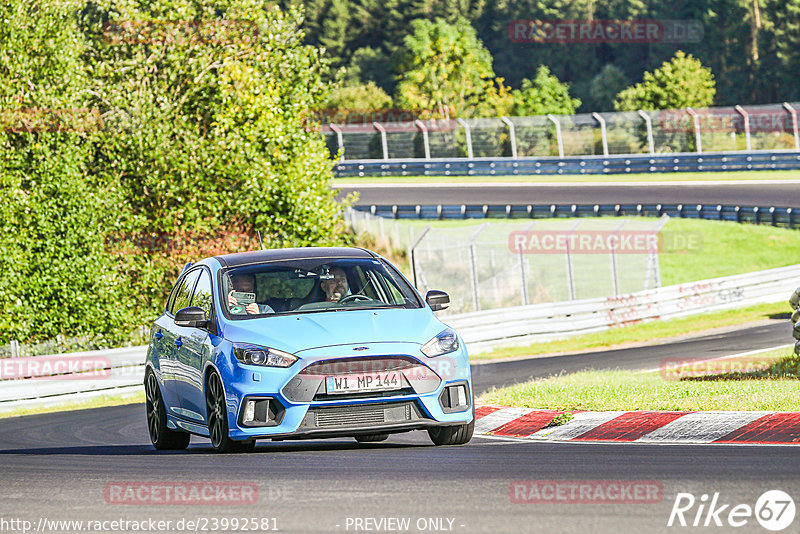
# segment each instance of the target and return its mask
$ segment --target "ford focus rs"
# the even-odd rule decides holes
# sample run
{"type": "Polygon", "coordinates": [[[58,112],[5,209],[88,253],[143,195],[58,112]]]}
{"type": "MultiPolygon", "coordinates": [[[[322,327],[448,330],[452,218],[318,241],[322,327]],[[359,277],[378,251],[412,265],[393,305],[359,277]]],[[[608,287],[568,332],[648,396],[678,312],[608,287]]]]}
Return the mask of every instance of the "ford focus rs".
{"type": "Polygon", "coordinates": [[[457,333],[439,320],[432,312],[449,307],[448,294],[430,290],[424,299],[392,264],[372,251],[350,248],[297,248],[238,253],[209,258],[184,268],[169,296],[164,312],[152,325],[144,379],[149,436],[156,449],[182,449],[188,446],[191,434],[209,437],[214,448],[221,452],[251,451],[257,439],[273,440],[348,437],[364,442],[385,440],[389,434],[424,429],[436,445],[466,444],[472,437],[474,422],[473,396],[467,350],[457,333]]]}

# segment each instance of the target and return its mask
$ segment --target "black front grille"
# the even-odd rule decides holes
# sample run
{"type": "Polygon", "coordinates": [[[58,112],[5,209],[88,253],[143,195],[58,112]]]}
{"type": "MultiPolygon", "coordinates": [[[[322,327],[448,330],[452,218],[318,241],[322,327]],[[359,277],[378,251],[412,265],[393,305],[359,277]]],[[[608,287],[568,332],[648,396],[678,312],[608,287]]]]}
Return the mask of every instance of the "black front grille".
{"type": "Polygon", "coordinates": [[[344,406],[312,407],[308,412],[301,427],[310,428],[323,428],[352,427],[402,423],[425,419],[414,402],[397,402],[393,403],[380,403],[344,406]]]}

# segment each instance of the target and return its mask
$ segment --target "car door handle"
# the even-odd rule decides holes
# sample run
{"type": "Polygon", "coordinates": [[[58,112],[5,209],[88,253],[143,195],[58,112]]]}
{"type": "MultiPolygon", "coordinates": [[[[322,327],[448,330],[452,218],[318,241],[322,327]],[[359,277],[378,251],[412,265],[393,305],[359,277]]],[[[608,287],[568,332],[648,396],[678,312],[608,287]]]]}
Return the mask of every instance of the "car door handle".
{"type": "Polygon", "coordinates": [[[181,347],[183,343],[180,336],[175,340],[175,344],[177,347],[181,347]]]}
{"type": "Polygon", "coordinates": [[[154,335],[155,338],[160,340],[161,339],[163,338],[163,333],[159,329],[154,335]]]}

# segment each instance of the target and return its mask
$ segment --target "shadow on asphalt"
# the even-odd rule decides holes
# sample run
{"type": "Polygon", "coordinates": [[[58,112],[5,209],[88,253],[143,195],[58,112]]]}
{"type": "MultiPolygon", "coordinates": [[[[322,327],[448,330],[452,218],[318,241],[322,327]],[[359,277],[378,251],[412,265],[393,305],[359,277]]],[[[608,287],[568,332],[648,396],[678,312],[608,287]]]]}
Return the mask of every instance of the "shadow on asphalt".
{"type": "MultiPolygon", "coordinates": [[[[105,456],[181,455],[217,454],[209,444],[192,444],[188,449],[180,451],[156,451],[151,445],[96,445],[61,447],[50,447],[0,450],[0,455],[72,455],[105,456]]],[[[301,453],[321,451],[340,451],[377,449],[381,450],[396,449],[413,449],[434,447],[434,444],[416,443],[368,443],[363,444],[339,442],[323,443],[319,442],[307,443],[290,443],[273,444],[266,442],[257,443],[255,450],[251,453],[229,454],[223,456],[244,456],[263,453],[267,454],[278,453],[301,453]]]]}

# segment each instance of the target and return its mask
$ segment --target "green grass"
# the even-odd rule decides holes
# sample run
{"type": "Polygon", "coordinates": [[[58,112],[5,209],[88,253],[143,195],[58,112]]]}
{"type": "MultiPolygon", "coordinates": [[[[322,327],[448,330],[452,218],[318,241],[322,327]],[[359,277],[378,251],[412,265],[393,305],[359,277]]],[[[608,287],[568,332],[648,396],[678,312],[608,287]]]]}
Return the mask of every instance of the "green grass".
{"type": "Polygon", "coordinates": [[[50,406],[16,408],[8,411],[0,411],[0,418],[5,418],[28,415],[95,408],[144,403],[145,399],[144,389],[131,394],[106,395],[97,397],[84,401],[72,401],[50,406]]]}
{"type": "Polygon", "coordinates": [[[599,175],[561,175],[475,176],[396,176],[344,177],[335,179],[333,184],[336,188],[348,184],[381,184],[474,183],[591,183],[622,182],[650,183],[657,182],[714,181],[780,180],[800,180],[800,171],[790,170],[782,170],[768,171],[693,172],[599,175]]]}
{"type": "Polygon", "coordinates": [[[800,358],[790,354],[791,348],[759,354],[764,361],[775,360],[764,372],[743,374],[722,374],[699,379],[665,380],[660,373],[623,371],[601,371],[583,372],[533,381],[490,392],[478,399],[480,403],[519,407],[567,411],[584,410],[595,411],[618,410],[672,410],[676,411],[741,410],[800,411],[800,383],[798,373],[800,358]]]}
{"type": "Polygon", "coordinates": [[[662,232],[665,247],[659,258],[663,286],[667,285],[750,272],[800,263],[800,232],[796,230],[721,221],[703,221],[672,218],[662,232]]]}
{"type": "Polygon", "coordinates": [[[583,335],[561,340],[537,343],[522,346],[497,348],[489,352],[470,355],[471,360],[488,360],[550,354],[563,354],[621,347],[653,342],[704,331],[715,328],[738,325],[773,318],[789,318],[788,306],[786,302],[755,305],[737,309],[701,314],[661,321],[653,321],[615,328],[597,333],[583,335]]]}
{"type": "MultiPolygon", "coordinates": [[[[663,245],[659,257],[662,286],[745,273],[797,264],[800,260],[800,231],[790,229],[722,221],[671,218],[660,233],[663,245]]],[[[484,223],[501,228],[507,225],[509,232],[515,222],[517,226],[524,223],[519,220],[494,219],[490,220],[473,219],[469,220],[409,220],[402,223],[421,228],[429,225],[437,229],[448,229],[476,227],[484,223]]],[[[575,223],[575,219],[536,219],[536,229],[548,229],[570,227],[575,223]]],[[[652,218],[631,218],[635,222],[656,221],[652,218]]],[[[590,225],[598,219],[585,217],[586,225],[590,225]]],[[[508,231],[497,239],[507,239],[508,231]]],[[[465,239],[470,234],[465,230],[465,239]]],[[[595,261],[594,255],[590,260],[595,261]]]]}

